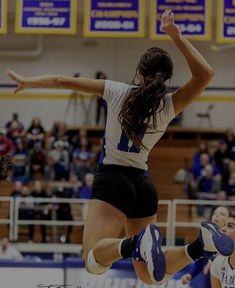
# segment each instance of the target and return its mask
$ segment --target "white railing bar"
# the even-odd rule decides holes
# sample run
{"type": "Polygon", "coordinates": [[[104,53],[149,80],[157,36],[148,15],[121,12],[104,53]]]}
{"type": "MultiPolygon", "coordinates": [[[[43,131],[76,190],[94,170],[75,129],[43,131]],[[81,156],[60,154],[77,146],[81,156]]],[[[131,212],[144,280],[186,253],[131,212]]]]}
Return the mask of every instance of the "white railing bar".
{"type": "Polygon", "coordinates": [[[172,203],[170,200],[168,205],[167,212],[167,223],[166,223],[168,227],[167,226],[166,237],[166,244],[168,247],[171,243],[171,228],[172,222],[171,224],[172,214],[172,203]]]}
{"type": "MultiPolygon", "coordinates": [[[[78,221],[54,220],[18,220],[18,225],[51,225],[49,226],[56,225],[58,226],[63,225],[80,226],[84,225],[85,223],[85,221],[78,221]]],[[[157,226],[162,227],[168,227],[168,223],[166,222],[159,222],[158,221],[157,226]]]]}
{"type": "MultiPolygon", "coordinates": [[[[89,199],[85,199],[67,198],[58,198],[54,197],[50,198],[38,198],[40,197],[35,198],[31,197],[32,201],[31,203],[47,203],[49,202],[50,204],[59,203],[67,203],[80,204],[84,204],[89,203],[89,199]]],[[[169,205],[171,202],[171,200],[160,200],[158,203],[158,205],[165,205],[169,206],[169,205]]],[[[15,200],[20,203],[21,202],[25,202],[25,198],[23,197],[17,197],[15,200]]],[[[0,196],[0,200],[1,202],[1,198],[0,196]]],[[[12,198],[10,197],[9,197],[10,199],[12,198]]]]}
{"type": "MultiPolygon", "coordinates": [[[[33,198],[32,196],[30,203],[47,203],[51,204],[64,203],[84,204],[88,203],[89,201],[89,199],[84,199],[66,198],[62,198],[64,199],[54,197],[52,198],[33,198]]],[[[25,198],[21,197],[17,197],[16,200],[16,202],[21,203],[21,202],[25,202],[25,198]]]]}
{"type": "Polygon", "coordinates": [[[13,197],[9,197],[11,198],[10,201],[10,209],[9,218],[10,222],[9,227],[9,237],[10,241],[14,240],[14,216],[13,218],[14,214],[14,199],[13,197]]]}
{"type": "Polygon", "coordinates": [[[1,196],[0,198],[0,202],[3,201],[12,201],[10,200],[14,197],[8,196],[1,196]]]}
{"type": "Polygon", "coordinates": [[[0,224],[10,224],[11,221],[7,219],[0,219],[0,224]]]}
{"type": "Polygon", "coordinates": [[[173,202],[180,205],[204,205],[202,204],[206,205],[217,206],[217,205],[221,206],[222,205],[235,206],[235,201],[217,200],[196,200],[178,199],[174,199],[173,202]]]}
{"type": "Polygon", "coordinates": [[[19,207],[19,204],[16,200],[14,203],[14,227],[13,232],[14,230],[13,235],[14,235],[13,237],[14,241],[17,241],[18,237],[18,219],[19,209],[18,211],[19,207]]]}
{"type": "Polygon", "coordinates": [[[188,222],[175,222],[175,227],[184,227],[195,228],[200,227],[200,222],[196,223],[188,222]]]}
{"type": "Polygon", "coordinates": [[[173,201],[172,204],[172,215],[171,224],[172,222],[171,227],[171,243],[170,243],[173,247],[175,243],[176,233],[176,229],[175,225],[176,219],[176,201],[173,201]]]}
{"type": "Polygon", "coordinates": [[[159,200],[158,204],[161,205],[167,205],[171,204],[172,201],[170,200],[159,200]]]}
{"type": "Polygon", "coordinates": [[[18,225],[40,225],[57,226],[61,226],[65,225],[74,226],[80,226],[84,225],[85,221],[73,221],[49,220],[18,220],[18,225]]]}

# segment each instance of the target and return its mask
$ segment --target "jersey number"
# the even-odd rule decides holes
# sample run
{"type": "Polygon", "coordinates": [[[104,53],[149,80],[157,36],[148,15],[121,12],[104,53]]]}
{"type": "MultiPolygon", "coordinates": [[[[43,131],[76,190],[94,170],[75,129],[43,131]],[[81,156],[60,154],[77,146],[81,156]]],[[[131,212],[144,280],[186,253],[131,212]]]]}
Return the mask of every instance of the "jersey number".
{"type": "MultiPolygon", "coordinates": [[[[123,130],[120,138],[120,142],[118,144],[117,149],[121,151],[136,153],[139,153],[140,152],[140,148],[136,147],[133,143],[132,146],[128,146],[129,143],[129,139],[128,138],[124,132],[123,130]]],[[[140,134],[142,140],[143,139],[144,135],[144,133],[143,133],[140,134]]]]}

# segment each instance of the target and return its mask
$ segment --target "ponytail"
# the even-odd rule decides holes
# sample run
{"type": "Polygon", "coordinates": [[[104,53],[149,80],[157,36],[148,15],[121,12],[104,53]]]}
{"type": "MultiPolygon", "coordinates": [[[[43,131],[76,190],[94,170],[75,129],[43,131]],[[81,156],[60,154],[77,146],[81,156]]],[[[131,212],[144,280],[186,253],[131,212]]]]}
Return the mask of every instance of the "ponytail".
{"type": "Polygon", "coordinates": [[[119,120],[121,124],[121,128],[136,147],[146,149],[142,142],[141,137],[147,128],[156,127],[156,119],[155,115],[164,109],[165,105],[165,97],[164,97],[167,92],[167,88],[165,84],[166,77],[162,72],[158,72],[153,76],[148,76],[144,77],[143,82],[139,86],[132,88],[130,92],[125,99],[121,108],[119,115],[119,120]],[[152,125],[150,125],[151,119],[152,121],[152,125]]]}

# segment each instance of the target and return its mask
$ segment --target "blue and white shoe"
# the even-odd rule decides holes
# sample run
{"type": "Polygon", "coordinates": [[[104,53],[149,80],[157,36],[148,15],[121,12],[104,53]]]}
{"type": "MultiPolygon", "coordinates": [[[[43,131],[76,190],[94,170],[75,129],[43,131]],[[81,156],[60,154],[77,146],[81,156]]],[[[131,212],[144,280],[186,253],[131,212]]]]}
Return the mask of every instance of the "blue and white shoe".
{"type": "Polygon", "coordinates": [[[160,234],[159,230],[154,224],[150,224],[141,232],[137,235],[138,237],[135,250],[133,252],[133,259],[139,261],[143,261],[147,264],[147,268],[153,283],[157,283],[161,282],[164,278],[166,271],[166,262],[164,254],[161,248],[162,238],[160,234]]]}
{"type": "Polygon", "coordinates": [[[200,235],[199,237],[203,246],[205,252],[208,253],[206,252],[218,253],[224,256],[229,256],[233,253],[234,247],[234,243],[233,239],[221,232],[219,226],[211,222],[202,222],[201,225],[200,231],[200,235]]]}

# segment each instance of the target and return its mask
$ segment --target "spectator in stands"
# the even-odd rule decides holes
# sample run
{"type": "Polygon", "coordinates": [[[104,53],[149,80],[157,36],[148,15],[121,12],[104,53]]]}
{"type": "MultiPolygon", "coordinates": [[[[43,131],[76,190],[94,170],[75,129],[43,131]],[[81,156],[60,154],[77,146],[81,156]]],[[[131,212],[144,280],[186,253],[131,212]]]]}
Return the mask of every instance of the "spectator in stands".
{"type": "Polygon", "coordinates": [[[87,173],[85,176],[84,181],[84,185],[81,187],[80,192],[79,198],[84,199],[90,199],[91,197],[92,191],[92,187],[94,179],[94,174],[90,173],[87,173]]]}
{"type": "Polygon", "coordinates": [[[30,161],[29,159],[30,166],[29,170],[30,172],[30,178],[33,179],[40,179],[44,178],[46,172],[46,168],[47,160],[46,154],[43,148],[41,143],[35,143],[35,144],[32,151],[30,151],[30,161]]]}
{"type": "Polygon", "coordinates": [[[88,147],[90,146],[88,141],[87,137],[82,137],[80,140],[79,146],[75,149],[74,150],[72,155],[74,168],[75,173],[78,175],[79,179],[80,179],[83,181],[86,174],[90,172],[93,172],[94,168],[93,166],[94,158],[94,154],[92,149],[88,147]]]}
{"type": "MultiPolygon", "coordinates": [[[[92,191],[92,187],[94,180],[94,174],[90,173],[87,173],[85,176],[84,180],[84,184],[81,188],[80,193],[80,199],[90,199],[91,197],[92,191]]],[[[88,212],[88,203],[87,203],[82,206],[82,219],[85,220],[86,220],[88,212]]]]}
{"type": "Polygon", "coordinates": [[[21,181],[16,181],[14,184],[14,189],[11,193],[10,196],[15,198],[23,196],[22,195],[22,191],[23,185],[21,181]]]}
{"type": "MultiPolygon", "coordinates": [[[[198,178],[197,182],[197,191],[196,193],[197,199],[204,200],[214,200],[218,199],[219,201],[219,194],[221,187],[221,177],[215,176],[213,174],[213,169],[212,165],[208,164],[203,168],[202,175],[198,178]]],[[[199,205],[198,208],[198,212],[199,216],[203,216],[204,214],[204,206],[199,205]]]]}
{"type": "Polygon", "coordinates": [[[22,260],[23,258],[23,257],[19,251],[11,245],[8,238],[7,237],[3,237],[1,240],[0,249],[0,259],[9,260],[22,260]]]}
{"type": "Polygon", "coordinates": [[[15,147],[12,141],[12,140],[7,137],[6,136],[6,130],[4,128],[0,128],[0,159],[3,156],[9,155],[10,156],[12,155],[15,149],[15,147]]]}
{"type": "Polygon", "coordinates": [[[193,156],[192,163],[192,169],[199,167],[200,167],[200,158],[201,154],[206,153],[208,153],[208,146],[207,142],[203,141],[199,143],[198,148],[196,152],[193,156]]]}
{"type": "Polygon", "coordinates": [[[230,175],[230,177],[225,187],[225,191],[227,199],[233,201],[235,200],[235,171],[232,171],[230,175]]]}
{"type": "MultiPolygon", "coordinates": [[[[66,221],[72,221],[73,219],[73,217],[71,211],[71,207],[70,203],[60,203],[58,202],[57,216],[57,220],[66,221]]],[[[64,185],[59,185],[61,186],[54,187],[53,191],[57,198],[64,198],[68,199],[72,198],[73,194],[72,195],[71,190],[66,187],[62,186],[64,185]]],[[[70,243],[71,241],[72,226],[71,225],[67,225],[62,227],[60,228],[62,228],[60,232],[60,241],[70,243]]]]}
{"type": "MultiPolygon", "coordinates": [[[[101,115],[102,111],[104,116],[105,116],[105,112],[106,108],[105,102],[102,97],[98,96],[97,97],[96,114],[96,125],[99,125],[100,123],[101,115]]],[[[95,79],[107,79],[107,75],[102,71],[97,71],[95,75],[95,79]]],[[[102,125],[104,126],[104,122],[106,121],[103,121],[102,125]]]]}
{"type": "Polygon", "coordinates": [[[217,150],[214,154],[214,162],[220,171],[222,176],[222,181],[221,186],[223,190],[228,180],[227,177],[228,170],[229,160],[231,157],[232,156],[230,151],[229,151],[227,142],[223,139],[222,138],[219,142],[219,144],[217,150]]]}
{"type": "Polygon", "coordinates": [[[24,126],[19,120],[19,118],[18,113],[13,113],[12,115],[12,119],[6,123],[5,128],[7,132],[7,137],[11,139],[15,144],[18,139],[19,139],[23,141],[26,133],[24,127],[24,126]]]}
{"type": "Polygon", "coordinates": [[[69,179],[70,167],[70,158],[69,153],[64,146],[64,142],[60,140],[55,142],[54,146],[55,148],[49,152],[49,157],[48,162],[49,160],[50,169],[53,174],[52,179],[57,180],[67,180],[69,179]]]}
{"type": "Polygon", "coordinates": [[[93,144],[89,137],[87,133],[87,130],[85,129],[79,129],[77,133],[76,132],[75,136],[73,136],[71,141],[72,149],[75,150],[75,149],[80,147],[81,146],[81,142],[83,138],[86,138],[87,142],[87,148],[89,151],[93,149],[93,144]]]}
{"type": "MultiPolygon", "coordinates": [[[[48,202],[34,202],[35,216],[35,218],[39,218],[39,220],[51,220],[50,205],[48,202]]],[[[47,192],[43,187],[42,182],[38,180],[37,179],[34,183],[34,188],[31,194],[33,198],[47,198],[48,196],[47,192]]],[[[45,243],[46,241],[46,227],[45,225],[41,225],[40,227],[41,231],[41,242],[45,243]]]]}
{"type": "Polygon", "coordinates": [[[68,188],[72,196],[72,197],[77,198],[79,198],[80,192],[80,188],[82,187],[82,183],[76,174],[72,174],[71,172],[69,182],[70,186],[68,188]]]}
{"type": "MultiPolygon", "coordinates": [[[[22,198],[19,205],[19,219],[24,220],[34,220],[35,218],[34,202],[28,186],[27,185],[23,185],[22,192],[22,198]]],[[[34,237],[34,225],[30,224],[28,225],[29,235],[29,241],[33,241],[34,237]]]]}
{"type": "Polygon", "coordinates": [[[27,131],[26,138],[27,139],[28,149],[33,149],[35,143],[40,143],[44,148],[45,142],[45,132],[43,126],[42,126],[40,118],[35,116],[32,120],[31,124],[27,131]]]}
{"type": "Polygon", "coordinates": [[[234,130],[230,128],[226,130],[224,137],[224,139],[227,143],[229,152],[234,153],[235,153],[235,137],[234,130]]]}
{"type": "Polygon", "coordinates": [[[12,172],[13,181],[19,180],[26,183],[27,182],[29,181],[28,173],[29,173],[28,169],[29,159],[29,155],[28,151],[25,147],[25,145],[23,141],[22,143],[22,139],[18,138],[18,140],[16,140],[16,148],[14,152],[13,153],[13,157],[12,155],[14,165],[13,168],[13,174],[12,172]]]}
{"type": "Polygon", "coordinates": [[[61,121],[54,121],[50,134],[49,139],[49,143],[51,148],[52,148],[55,142],[59,140],[63,141],[64,142],[64,146],[69,150],[69,143],[68,141],[69,137],[67,129],[67,124],[61,121]]]}
{"type": "MultiPolygon", "coordinates": [[[[205,169],[206,165],[211,164],[210,157],[208,153],[202,153],[200,156],[200,165],[198,166],[192,167],[192,168],[189,172],[189,173],[186,185],[187,185],[187,189],[190,200],[191,199],[197,198],[195,194],[197,189],[198,178],[204,176],[204,167],[205,169]]],[[[221,182],[221,175],[219,170],[214,164],[213,167],[213,174],[214,176],[218,176],[218,181],[220,180],[221,182]]]]}

